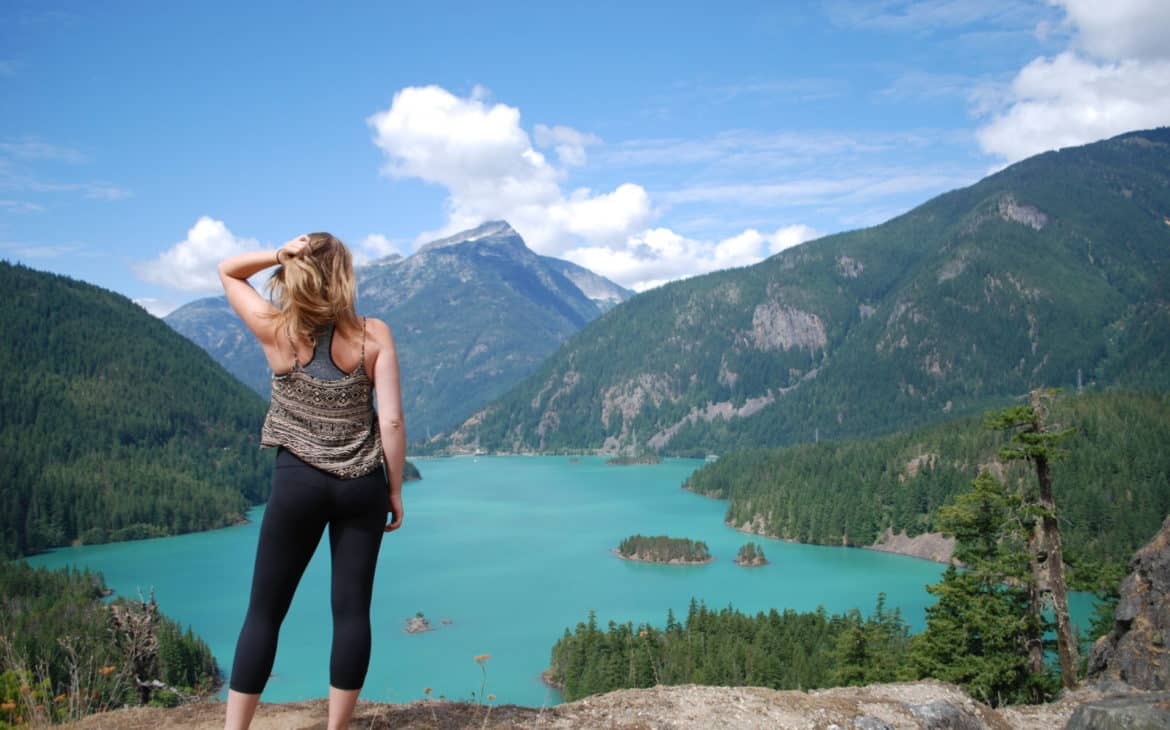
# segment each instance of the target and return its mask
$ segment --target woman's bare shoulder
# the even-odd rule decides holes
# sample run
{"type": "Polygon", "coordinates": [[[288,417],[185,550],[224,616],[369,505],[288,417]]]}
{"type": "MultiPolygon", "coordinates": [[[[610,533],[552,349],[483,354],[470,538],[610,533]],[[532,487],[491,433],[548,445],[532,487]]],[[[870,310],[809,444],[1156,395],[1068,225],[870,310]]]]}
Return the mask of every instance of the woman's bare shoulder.
{"type": "Polygon", "coordinates": [[[366,334],[369,340],[373,342],[380,348],[390,348],[394,347],[394,342],[392,333],[389,327],[383,320],[373,317],[365,317],[366,334]]]}

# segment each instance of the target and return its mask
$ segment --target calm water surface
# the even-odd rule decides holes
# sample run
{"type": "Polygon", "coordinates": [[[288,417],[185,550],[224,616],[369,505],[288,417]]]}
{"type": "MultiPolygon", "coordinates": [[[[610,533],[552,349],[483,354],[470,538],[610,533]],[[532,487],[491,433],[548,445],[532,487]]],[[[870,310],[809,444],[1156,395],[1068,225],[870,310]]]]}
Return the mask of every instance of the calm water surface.
{"type": "MultiPolygon", "coordinates": [[[[923,586],[938,580],[943,566],[925,561],[864,550],[800,545],[747,536],[722,525],[726,503],[695,495],[678,488],[701,461],[672,459],[655,466],[611,467],[600,458],[536,457],[467,457],[417,461],[425,480],[405,486],[406,518],[402,530],[387,535],[381,552],[373,602],[373,655],[363,697],[398,702],[420,699],[426,686],[449,698],[470,698],[484,679],[473,657],[488,653],[486,690],[499,702],[538,706],[561,699],[539,681],[553,643],[594,608],[603,627],[609,620],[664,624],[667,608],[683,618],[692,596],[716,608],[731,605],[746,612],[786,608],[842,612],[854,606],[871,613],[878,592],[886,592],[889,607],[899,607],[915,631],[922,629],[924,610],[933,601],[923,586]],[[683,537],[706,541],[717,562],[703,566],[659,566],[617,560],[609,550],[634,533],[683,537]],[[747,570],[732,563],[738,547],[751,538],[763,544],[771,565],[747,570]],[[403,633],[404,620],[421,610],[437,630],[420,634],[403,633]]],[[[29,560],[50,567],[72,564],[101,571],[112,588],[125,597],[152,590],[164,612],[192,628],[209,643],[225,674],[229,670],[249,591],[262,506],[248,513],[252,524],[178,537],[58,550],[29,560]]],[[[289,701],[326,695],[331,632],[327,539],[305,573],[283,628],[272,677],[264,694],[265,701],[289,701]]],[[[1074,614],[1088,615],[1088,597],[1074,595],[1074,614]]]]}

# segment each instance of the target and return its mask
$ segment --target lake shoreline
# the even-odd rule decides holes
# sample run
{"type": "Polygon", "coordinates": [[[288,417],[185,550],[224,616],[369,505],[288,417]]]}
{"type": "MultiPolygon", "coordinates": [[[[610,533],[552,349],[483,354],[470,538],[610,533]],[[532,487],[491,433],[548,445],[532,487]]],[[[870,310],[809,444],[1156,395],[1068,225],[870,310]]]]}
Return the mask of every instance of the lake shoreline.
{"type": "MultiPolygon", "coordinates": [[[[401,698],[433,687],[431,696],[462,697],[480,689],[481,671],[471,658],[484,654],[509,658],[487,662],[487,683],[500,702],[536,705],[553,701],[539,675],[548,665],[550,647],[592,607],[603,620],[661,623],[670,610],[681,617],[692,599],[752,610],[814,610],[819,603],[835,613],[859,606],[857,597],[883,593],[918,627],[930,597],[921,587],[937,580],[938,568],[889,560],[859,561],[843,555],[776,545],[767,555],[775,565],[761,571],[743,570],[731,561],[745,540],[722,526],[726,506],[682,492],[678,487],[702,461],[677,458],[631,470],[605,468],[598,457],[554,458],[434,459],[423,466],[429,487],[410,492],[406,527],[384,539],[373,595],[375,648],[371,656],[369,699],[401,698]],[[691,536],[705,543],[714,561],[680,563],[619,559],[668,566],[663,570],[622,566],[607,554],[624,537],[647,532],[691,536]],[[405,618],[422,611],[435,630],[414,634],[403,632],[405,618]],[[535,585],[553,590],[515,591],[500,587],[535,585]],[[442,626],[441,616],[451,616],[459,626],[442,626]]],[[[156,540],[63,549],[30,561],[47,567],[71,564],[102,572],[119,595],[134,596],[139,586],[153,590],[162,609],[205,639],[222,667],[231,661],[252,580],[252,561],[239,558],[255,554],[263,507],[257,507],[250,524],[156,540]]],[[[323,543],[306,569],[283,630],[290,639],[281,641],[265,701],[297,701],[321,690],[321,658],[329,656],[329,623],[330,555],[323,543]]]]}
{"type": "Polygon", "coordinates": [[[811,545],[821,545],[827,547],[844,547],[898,555],[944,565],[950,564],[954,543],[953,538],[947,538],[940,533],[923,533],[912,538],[907,536],[904,531],[895,535],[889,527],[883,535],[883,539],[890,538],[886,541],[863,546],[847,544],[829,544],[805,542],[790,538],[782,537],[767,533],[759,524],[763,521],[758,518],[756,522],[737,525],[727,519],[723,524],[744,534],[768,538],[792,544],[811,545]],[[950,547],[944,552],[936,546],[942,542],[949,542],[950,547]]]}

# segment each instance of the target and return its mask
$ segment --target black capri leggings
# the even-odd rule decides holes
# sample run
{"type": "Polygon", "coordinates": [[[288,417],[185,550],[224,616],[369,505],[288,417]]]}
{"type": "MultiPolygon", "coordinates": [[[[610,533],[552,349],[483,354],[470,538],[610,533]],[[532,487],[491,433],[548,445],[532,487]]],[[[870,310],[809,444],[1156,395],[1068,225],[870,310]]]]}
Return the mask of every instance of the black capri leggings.
{"type": "Polygon", "coordinates": [[[354,479],[341,479],[309,465],[282,447],[276,458],[271,494],[262,518],[249,605],[237,645],[229,686],[234,691],[258,695],[265,687],[274,662],[279,631],[299,581],[328,524],[332,564],[332,598],[333,632],[330,666],[330,686],[345,690],[361,689],[369,664],[371,637],[369,614],[374,574],[389,507],[387,482],[383,468],[354,479]]]}

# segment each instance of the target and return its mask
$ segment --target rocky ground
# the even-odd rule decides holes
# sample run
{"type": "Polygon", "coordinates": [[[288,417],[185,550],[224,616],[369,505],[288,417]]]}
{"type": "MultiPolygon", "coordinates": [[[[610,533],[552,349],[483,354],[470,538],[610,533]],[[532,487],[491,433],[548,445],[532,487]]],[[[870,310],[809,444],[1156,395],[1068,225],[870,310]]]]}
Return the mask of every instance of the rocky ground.
{"type": "MultiPolygon", "coordinates": [[[[971,699],[956,686],[929,681],[805,692],[689,685],[638,690],[623,690],[547,708],[506,705],[489,708],[461,702],[420,701],[404,704],[361,702],[350,727],[360,729],[401,728],[415,730],[479,728],[505,729],[520,728],[604,728],[616,730],[710,730],[718,727],[751,730],[869,730],[921,728],[935,730],[1028,730],[1064,727],[1078,706],[1104,699],[1120,688],[1083,688],[1047,705],[993,709],[971,699]]],[[[145,730],[186,728],[208,730],[222,728],[224,707],[221,702],[203,702],[172,709],[136,708],[95,715],[66,727],[72,730],[145,730]]],[[[304,730],[325,728],[327,710],[325,699],[294,703],[262,704],[253,725],[257,730],[304,730]]]]}

